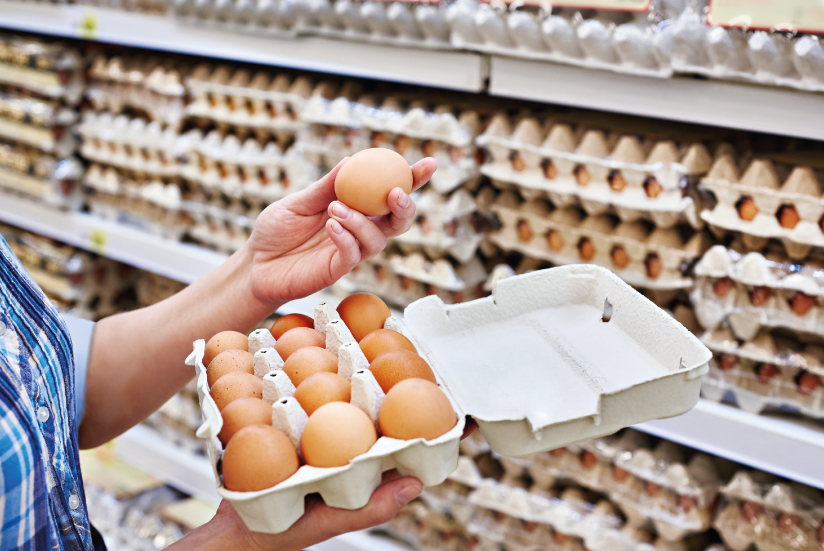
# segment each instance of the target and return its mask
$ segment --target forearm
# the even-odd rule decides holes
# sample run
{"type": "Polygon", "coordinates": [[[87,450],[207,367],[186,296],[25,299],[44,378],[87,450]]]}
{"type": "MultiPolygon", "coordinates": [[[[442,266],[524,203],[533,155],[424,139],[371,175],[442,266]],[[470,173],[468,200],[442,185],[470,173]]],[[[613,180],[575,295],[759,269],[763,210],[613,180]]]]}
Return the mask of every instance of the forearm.
{"type": "Polygon", "coordinates": [[[275,310],[279,304],[264,304],[253,295],[250,284],[251,257],[248,248],[244,247],[205,277],[168,299],[149,307],[104,319],[97,324],[89,359],[85,411],[79,435],[81,447],[94,447],[109,440],[141,421],[158,408],[194,376],[194,369],[183,364],[195,339],[210,337],[221,330],[234,330],[247,333],[275,310]]]}

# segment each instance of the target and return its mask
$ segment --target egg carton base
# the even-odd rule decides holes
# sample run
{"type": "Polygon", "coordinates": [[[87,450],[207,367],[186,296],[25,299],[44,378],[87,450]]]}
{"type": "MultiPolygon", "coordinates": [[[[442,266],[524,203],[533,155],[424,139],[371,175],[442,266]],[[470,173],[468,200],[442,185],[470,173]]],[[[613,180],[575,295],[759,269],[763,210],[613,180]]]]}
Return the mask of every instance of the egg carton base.
{"type": "Polygon", "coordinates": [[[765,72],[749,72],[737,71],[721,66],[708,67],[692,65],[676,58],[672,62],[673,72],[692,75],[696,74],[720,80],[729,80],[776,87],[786,87],[808,92],[824,92],[824,82],[808,78],[793,78],[781,77],[765,72]]]}

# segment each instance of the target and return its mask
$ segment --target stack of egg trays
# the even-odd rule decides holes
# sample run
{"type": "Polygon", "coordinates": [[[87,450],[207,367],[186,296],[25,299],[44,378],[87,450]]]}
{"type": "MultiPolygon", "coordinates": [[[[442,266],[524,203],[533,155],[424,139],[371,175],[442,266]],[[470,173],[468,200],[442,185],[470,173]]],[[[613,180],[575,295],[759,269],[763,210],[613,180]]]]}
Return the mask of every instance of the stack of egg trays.
{"type": "Polygon", "coordinates": [[[738,472],[722,490],[723,500],[715,519],[714,526],[728,547],[733,551],[752,549],[759,551],[783,551],[788,549],[810,551],[821,549],[824,538],[824,498],[820,491],[797,483],[785,483],[763,472],[742,470],[738,472]]]}
{"type": "Polygon", "coordinates": [[[817,35],[812,34],[739,29],[708,25],[705,9],[707,2],[703,0],[688,6],[671,26],[672,43],[673,47],[671,65],[675,72],[704,75],[713,78],[737,80],[769,85],[790,87],[807,91],[824,91],[824,51],[817,35]]]}
{"type": "Polygon", "coordinates": [[[728,151],[721,149],[708,174],[701,180],[701,186],[714,194],[717,202],[713,208],[702,211],[701,216],[716,233],[735,232],[743,234],[745,245],[754,250],[762,249],[771,238],[782,242],[790,259],[801,261],[816,247],[824,247],[824,200],[821,187],[822,174],[820,161],[816,153],[785,153],[739,161],[728,151]]]}
{"type": "Polygon", "coordinates": [[[62,44],[50,44],[0,33],[0,177],[0,189],[35,199],[53,207],[72,209],[79,208],[82,198],[78,181],[82,173],[82,167],[73,156],[78,142],[70,131],[76,120],[75,104],[79,101],[83,91],[81,58],[79,52],[62,44]]]}
{"type": "Polygon", "coordinates": [[[245,34],[252,34],[287,39],[295,37],[296,13],[292,2],[284,0],[162,0],[178,21],[187,24],[205,28],[213,28],[245,34]]]}
{"type": "Polygon", "coordinates": [[[715,498],[723,483],[723,475],[716,461],[704,454],[696,453],[690,457],[686,449],[667,441],[662,441],[653,448],[649,438],[635,431],[628,430],[617,436],[595,439],[537,455],[524,465],[506,465],[512,461],[503,461],[510,477],[521,477],[525,471],[538,486],[549,488],[559,480],[570,480],[585,487],[605,494],[622,509],[629,525],[640,528],[651,522],[662,540],[675,542],[690,534],[702,533],[711,527],[715,498]]]}

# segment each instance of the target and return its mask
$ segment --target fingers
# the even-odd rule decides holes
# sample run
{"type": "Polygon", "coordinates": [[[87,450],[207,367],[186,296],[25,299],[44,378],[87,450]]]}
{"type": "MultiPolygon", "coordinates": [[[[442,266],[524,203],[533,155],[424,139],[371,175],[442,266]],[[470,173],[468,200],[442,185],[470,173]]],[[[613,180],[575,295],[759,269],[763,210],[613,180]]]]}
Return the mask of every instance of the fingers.
{"type": "Polygon", "coordinates": [[[414,221],[416,209],[415,204],[411,197],[400,188],[395,188],[390,193],[387,202],[391,210],[391,215],[378,218],[375,222],[380,230],[388,238],[395,237],[404,233],[409,230],[414,221]]]}
{"type": "Polygon", "coordinates": [[[330,218],[338,222],[344,229],[352,234],[359,244],[361,253],[361,260],[366,260],[373,257],[383,250],[386,245],[387,237],[375,223],[364,215],[348,207],[338,200],[329,205],[328,211],[330,218]]]}
{"type": "Polygon", "coordinates": [[[336,197],[334,189],[335,178],[343,163],[347,161],[349,157],[345,157],[328,173],[319,180],[302,191],[289,195],[282,200],[289,209],[300,215],[309,216],[323,212],[336,197]]]}
{"type": "Polygon", "coordinates": [[[428,157],[419,161],[412,166],[413,180],[413,185],[412,192],[418,189],[428,182],[437,169],[437,162],[434,158],[428,157]]]}
{"type": "Polygon", "coordinates": [[[332,277],[336,280],[349,272],[360,262],[362,253],[359,245],[356,239],[350,232],[345,230],[337,220],[333,219],[329,219],[326,223],[327,232],[331,240],[338,250],[333,255],[331,261],[330,269],[332,277]]]}
{"type": "Polygon", "coordinates": [[[465,425],[463,433],[460,439],[464,439],[471,435],[478,427],[476,421],[470,417],[466,415],[465,421],[465,425]]]}

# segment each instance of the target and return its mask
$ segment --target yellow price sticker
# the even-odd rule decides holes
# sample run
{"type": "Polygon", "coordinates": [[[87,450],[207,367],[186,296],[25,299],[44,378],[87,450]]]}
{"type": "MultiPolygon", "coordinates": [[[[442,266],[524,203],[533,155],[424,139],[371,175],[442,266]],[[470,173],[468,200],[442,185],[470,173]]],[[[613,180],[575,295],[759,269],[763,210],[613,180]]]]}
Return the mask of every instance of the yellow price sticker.
{"type": "Polygon", "coordinates": [[[96,13],[90,12],[86,12],[82,17],[80,21],[78,31],[79,37],[83,39],[96,40],[99,29],[99,21],[96,13]]]}
{"type": "Polygon", "coordinates": [[[104,256],[107,244],[107,235],[105,231],[98,228],[91,229],[89,236],[89,249],[104,256]]]}

